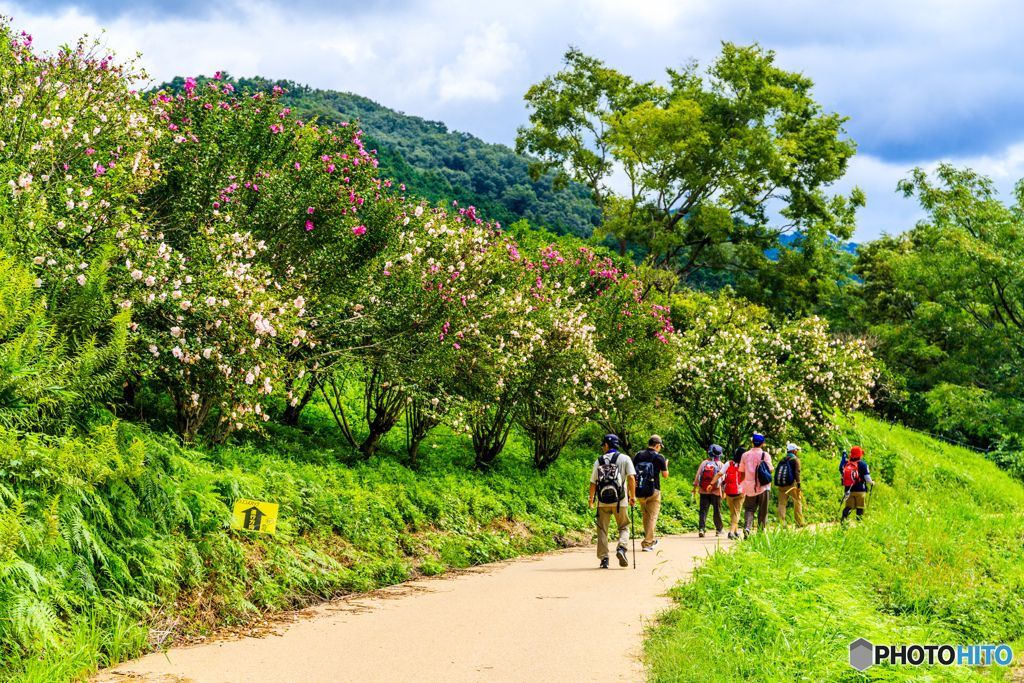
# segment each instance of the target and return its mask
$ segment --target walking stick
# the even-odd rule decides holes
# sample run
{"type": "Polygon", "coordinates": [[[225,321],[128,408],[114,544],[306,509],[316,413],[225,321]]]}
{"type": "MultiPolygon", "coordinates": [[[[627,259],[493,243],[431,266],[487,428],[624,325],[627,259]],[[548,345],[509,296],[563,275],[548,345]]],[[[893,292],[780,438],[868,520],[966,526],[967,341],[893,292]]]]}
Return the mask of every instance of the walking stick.
{"type": "Polygon", "coordinates": [[[633,517],[633,504],[630,507],[630,533],[632,545],[632,549],[634,569],[636,569],[635,539],[633,517]]]}

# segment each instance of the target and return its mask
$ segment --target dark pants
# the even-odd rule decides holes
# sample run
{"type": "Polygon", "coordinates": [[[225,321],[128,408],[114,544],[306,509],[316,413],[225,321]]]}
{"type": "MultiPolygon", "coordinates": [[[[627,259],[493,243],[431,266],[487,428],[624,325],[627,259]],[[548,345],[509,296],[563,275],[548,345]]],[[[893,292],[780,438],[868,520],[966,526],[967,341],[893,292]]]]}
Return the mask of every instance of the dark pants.
{"type": "Polygon", "coordinates": [[[713,520],[718,532],[723,531],[723,525],[721,513],[721,497],[713,494],[701,493],[699,504],[699,530],[703,532],[706,528],[706,523],[709,507],[713,507],[713,520]]]}
{"type": "Polygon", "coordinates": [[[766,489],[759,494],[754,496],[747,496],[744,502],[744,531],[749,532],[752,525],[755,509],[757,513],[757,521],[759,529],[763,530],[766,526],[769,502],[770,498],[770,489],[766,489]]]}

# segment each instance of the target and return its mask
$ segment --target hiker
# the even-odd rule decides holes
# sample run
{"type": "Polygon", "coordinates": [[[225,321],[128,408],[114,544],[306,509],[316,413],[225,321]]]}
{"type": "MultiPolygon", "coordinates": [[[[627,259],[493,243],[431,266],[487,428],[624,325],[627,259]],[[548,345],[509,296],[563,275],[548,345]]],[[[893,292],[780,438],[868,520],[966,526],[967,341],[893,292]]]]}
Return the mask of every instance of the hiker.
{"type": "Polygon", "coordinates": [[[786,512],[789,498],[793,501],[795,522],[798,527],[804,527],[802,492],[801,485],[801,464],[797,454],[801,451],[801,447],[789,441],[786,454],[780,461],[775,470],[774,481],[777,493],[777,520],[783,528],[786,524],[786,512]]]}
{"type": "Polygon", "coordinates": [[[658,542],[655,538],[655,530],[661,503],[660,479],[669,477],[667,458],[661,454],[662,440],[660,436],[655,434],[649,438],[647,448],[637,453],[632,460],[636,474],[636,499],[640,509],[644,531],[644,538],[641,544],[642,552],[653,551],[658,542]]]}
{"type": "Polygon", "coordinates": [[[754,515],[756,511],[759,530],[764,530],[767,525],[767,517],[771,488],[771,474],[774,470],[769,453],[761,448],[765,440],[763,435],[755,433],[751,439],[753,447],[743,454],[741,462],[741,481],[745,499],[743,504],[744,514],[744,526],[743,533],[745,539],[749,537],[754,515]]]}
{"type": "Polygon", "coordinates": [[[719,484],[728,504],[730,516],[730,530],[728,534],[728,539],[739,539],[738,528],[740,514],[745,496],[744,496],[741,485],[741,472],[740,465],[742,457],[745,451],[742,447],[734,448],[732,458],[720,471],[714,480],[719,484]]]}
{"type": "Polygon", "coordinates": [[[842,519],[847,520],[851,510],[856,509],[858,518],[865,514],[866,501],[869,490],[869,485],[872,489],[874,484],[871,478],[868,466],[863,460],[864,452],[859,446],[854,446],[850,452],[849,460],[847,460],[844,453],[840,466],[845,492],[842,519]]]}
{"type": "Polygon", "coordinates": [[[602,454],[595,462],[590,483],[589,507],[597,506],[597,526],[598,536],[597,555],[601,561],[600,568],[608,568],[609,564],[608,531],[611,518],[615,517],[618,534],[618,543],[616,555],[621,567],[629,566],[626,553],[630,536],[630,519],[627,507],[624,503],[628,496],[628,506],[635,504],[635,470],[631,459],[627,456],[619,453],[619,441],[617,435],[609,434],[603,438],[601,446],[602,454]]]}
{"type": "Polygon", "coordinates": [[[723,450],[719,444],[712,444],[708,450],[708,457],[698,466],[693,485],[693,496],[700,490],[698,537],[705,537],[706,523],[709,507],[713,508],[713,518],[716,528],[716,536],[720,536],[723,529],[721,513],[721,491],[720,486],[717,482],[719,474],[722,470],[721,458],[723,450]]]}

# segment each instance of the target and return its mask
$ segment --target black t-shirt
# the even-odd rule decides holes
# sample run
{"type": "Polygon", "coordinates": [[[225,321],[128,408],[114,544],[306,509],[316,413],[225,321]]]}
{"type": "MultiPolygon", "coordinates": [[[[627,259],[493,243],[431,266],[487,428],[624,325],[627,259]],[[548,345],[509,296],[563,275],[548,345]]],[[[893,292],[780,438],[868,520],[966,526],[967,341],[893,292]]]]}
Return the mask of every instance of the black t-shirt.
{"type": "Polygon", "coordinates": [[[660,491],[661,472],[667,471],[667,462],[664,456],[651,448],[647,448],[636,454],[633,458],[634,468],[641,462],[652,462],[654,469],[654,482],[655,490],[660,491]]]}

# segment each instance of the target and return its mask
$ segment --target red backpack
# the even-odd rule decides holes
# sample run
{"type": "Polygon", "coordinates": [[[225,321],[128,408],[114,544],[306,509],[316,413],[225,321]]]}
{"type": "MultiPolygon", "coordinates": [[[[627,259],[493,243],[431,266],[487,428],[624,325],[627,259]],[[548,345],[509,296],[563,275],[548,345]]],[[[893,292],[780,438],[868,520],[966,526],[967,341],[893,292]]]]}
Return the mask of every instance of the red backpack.
{"type": "Polygon", "coordinates": [[[724,479],[724,489],[726,494],[734,496],[739,494],[740,478],[740,471],[739,467],[734,461],[728,464],[724,479]]]}
{"type": "Polygon", "coordinates": [[[709,494],[713,490],[712,483],[711,483],[718,471],[714,464],[708,461],[702,468],[699,479],[699,485],[701,490],[709,494]]]}
{"type": "Polygon", "coordinates": [[[853,486],[861,481],[861,476],[859,468],[859,464],[860,460],[849,460],[844,467],[842,475],[843,486],[848,488],[853,486]]]}

